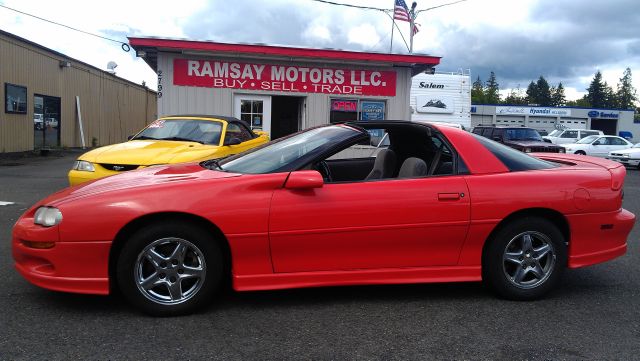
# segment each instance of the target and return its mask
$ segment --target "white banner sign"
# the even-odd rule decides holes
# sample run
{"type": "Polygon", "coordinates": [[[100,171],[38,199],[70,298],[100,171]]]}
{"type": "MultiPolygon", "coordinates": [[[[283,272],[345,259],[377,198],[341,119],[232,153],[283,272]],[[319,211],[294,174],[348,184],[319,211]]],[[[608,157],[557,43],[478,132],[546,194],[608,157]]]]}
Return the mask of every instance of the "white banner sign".
{"type": "Polygon", "coordinates": [[[496,115],[518,115],[541,116],[557,117],[560,116],[571,116],[571,109],[556,108],[548,107],[531,107],[509,106],[496,106],[496,115]]]}
{"type": "Polygon", "coordinates": [[[451,97],[435,96],[416,96],[416,111],[419,113],[454,113],[454,102],[451,97]]]}

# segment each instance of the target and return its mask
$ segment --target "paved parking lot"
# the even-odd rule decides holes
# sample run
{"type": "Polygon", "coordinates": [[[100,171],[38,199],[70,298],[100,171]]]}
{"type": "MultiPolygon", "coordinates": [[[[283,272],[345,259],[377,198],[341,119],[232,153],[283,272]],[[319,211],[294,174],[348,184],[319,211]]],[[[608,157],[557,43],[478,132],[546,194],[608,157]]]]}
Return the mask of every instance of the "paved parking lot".
{"type": "MultiPolygon", "coordinates": [[[[640,226],[636,225],[631,235],[628,254],[614,261],[593,267],[566,272],[560,288],[544,300],[535,302],[513,302],[496,299],[478,283],[327,288],[243,293],[227,292],[218,302],[199,314],[180,318],[153,318],[137,313],[118,298],[65,294],[44,290],[28,284],[14,270],[10,251],[10,231],[17,217],[35,201],[66,186],[66,174],[75,154],[42,158],[0,160],[0,201],[15,202],[0,207],[0,359],[250,359],[422,359],[498,359],[521,360],[604,359],[640,360],[640,226]]],[[[640,215],[640,171],[629,170],[625,187],[625,208],[640,215]]]]}

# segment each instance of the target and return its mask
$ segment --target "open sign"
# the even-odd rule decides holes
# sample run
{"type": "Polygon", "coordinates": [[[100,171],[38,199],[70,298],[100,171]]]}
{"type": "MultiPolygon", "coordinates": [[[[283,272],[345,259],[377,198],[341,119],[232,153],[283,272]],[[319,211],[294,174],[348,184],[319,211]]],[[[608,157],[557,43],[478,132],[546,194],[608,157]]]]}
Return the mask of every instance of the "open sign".
{"type": "Polygon", "coordinates": [[[331,111],[350,112],[356,112],[357,110],[357,101],[355,100],[332,100],[331,105],[331,111]]]}

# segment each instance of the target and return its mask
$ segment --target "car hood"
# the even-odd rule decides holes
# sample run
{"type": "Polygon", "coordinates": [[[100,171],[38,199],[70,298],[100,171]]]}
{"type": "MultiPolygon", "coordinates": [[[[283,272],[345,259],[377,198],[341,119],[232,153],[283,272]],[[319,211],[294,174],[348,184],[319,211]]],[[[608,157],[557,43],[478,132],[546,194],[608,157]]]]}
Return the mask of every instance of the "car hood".
{"type": "Polygon", "coordinates": [[[67,188],[46,198],[42,203],[57,206],[76,199],[88,197],[110,192],[127,191],[135,190],[137,188],[148,190],[152,188],[160,188],[178,183],[188,183],[237,177],[241,177],[241,174],[210,170],[201,166],[197,163],[182,163],[184,164],[155,166],[142,169],[123,173],[109,177],[102,178],[73,187],[67,188]]]}
{"type": "Polygon", "coordinates": [[[517,140],[507,140],[506,143],[518,145],[525,147],[544,147],[555,148],[559,147],[557,145],[542,141],[517,140]]]}
{"type": "Polygon", "coordinates": [[[79,159],[101,164],[118,164],[141,165],[146,166],[150,165],[171,163],[176,158],[181,158],[180,161],[184,161],[200,159],[215,152],[220,147],[209,145],[204,145],[196,142],[178,141],[146,140],[133,140],[122,143],[107,146],[95,149],[82,155],[79,159]],[[194,157],[189,157],[192,153],[194,157]]]}

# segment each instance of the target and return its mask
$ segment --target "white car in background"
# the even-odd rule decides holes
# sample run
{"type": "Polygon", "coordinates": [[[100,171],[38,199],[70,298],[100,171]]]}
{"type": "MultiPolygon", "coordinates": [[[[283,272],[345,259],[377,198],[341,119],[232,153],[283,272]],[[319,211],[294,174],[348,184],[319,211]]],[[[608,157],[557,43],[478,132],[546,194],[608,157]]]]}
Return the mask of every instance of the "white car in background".
{"type": "Polygon", "coordinates": [[[566,149],[566,153],[570,153],[601,157],[608,157],[609,152],[626,149],[633,147],[633,143],[629,142],[623,138],[616,136],[612,136],[606,135],[602,136],[598,135],[592,135],[581,139],[575,143],[561,145],[566,149]]]}
{"type": "Polygon", "coordinates": [[[585,137],[592,135],[605,135],[602,131],[597,130],[577,129],[556,129],[547,135],[542,137],[544,141],[550,142],[554,144],[561,144],[574,143],[579,140],[585,137]]]}
{"type": "Polygon", "coordinates": [[[630,167],[636,167],[640,170],[640,143],[638,143],[631,148],[620,150],[612,151],[608,153],[607,159],[613,160],[623,164],[630,167]]]}

